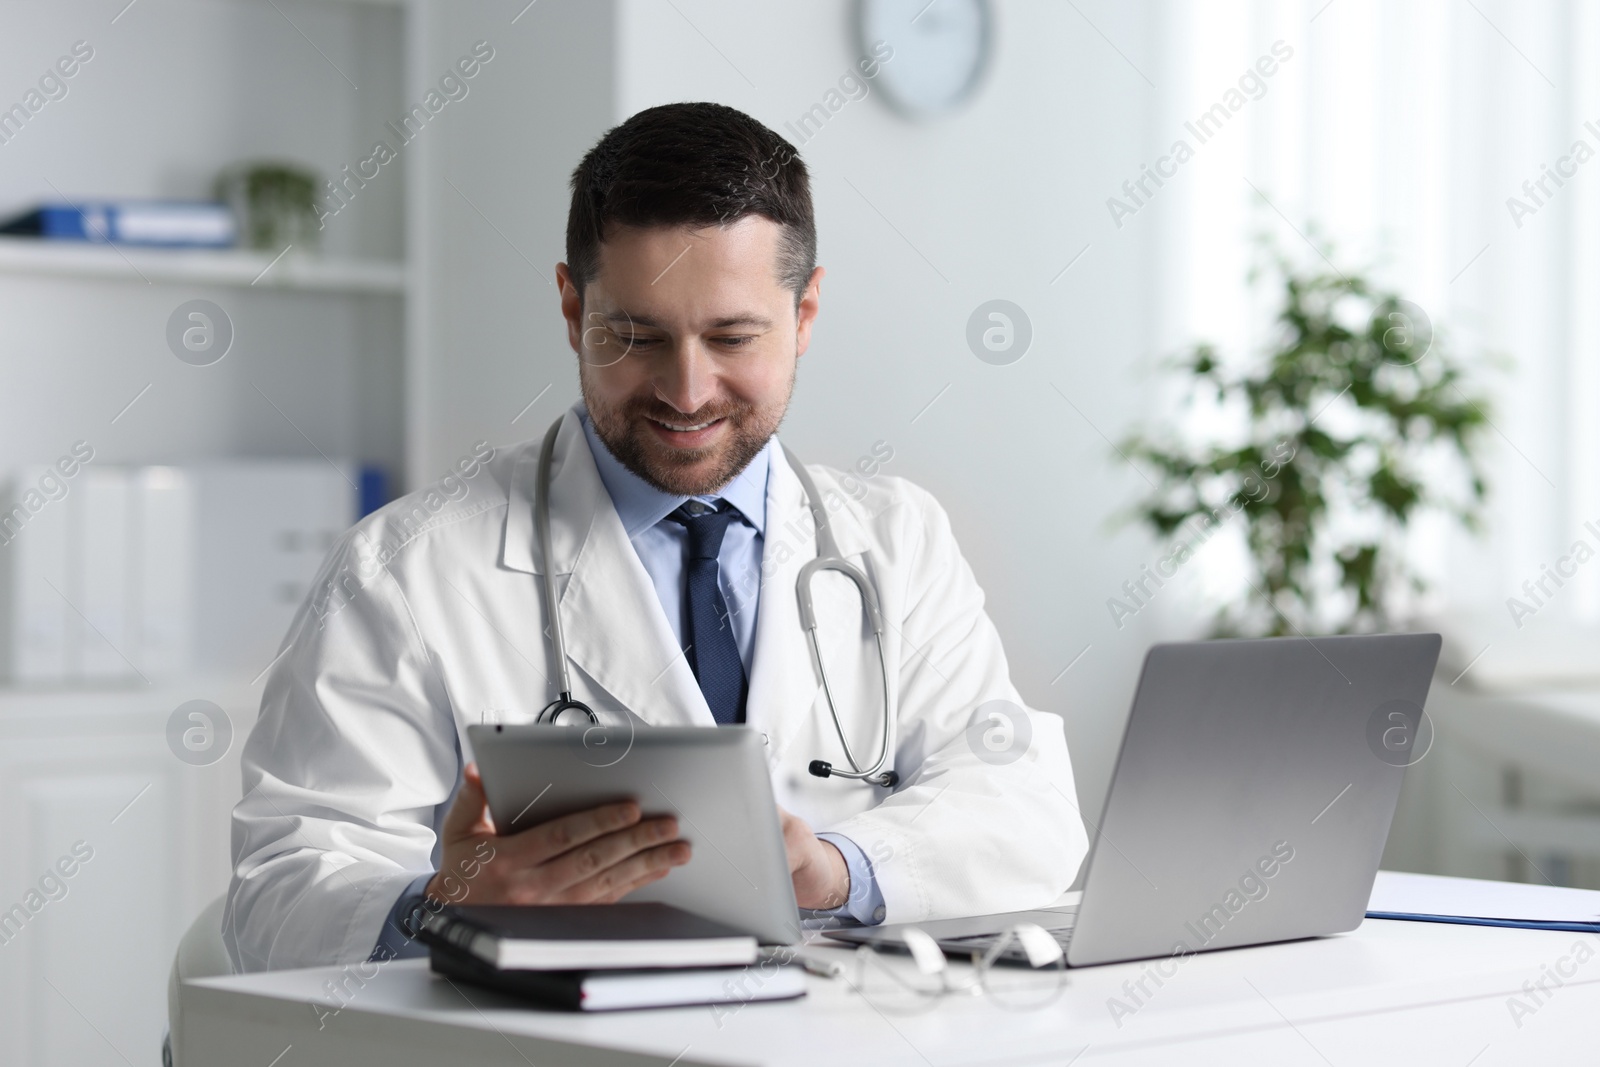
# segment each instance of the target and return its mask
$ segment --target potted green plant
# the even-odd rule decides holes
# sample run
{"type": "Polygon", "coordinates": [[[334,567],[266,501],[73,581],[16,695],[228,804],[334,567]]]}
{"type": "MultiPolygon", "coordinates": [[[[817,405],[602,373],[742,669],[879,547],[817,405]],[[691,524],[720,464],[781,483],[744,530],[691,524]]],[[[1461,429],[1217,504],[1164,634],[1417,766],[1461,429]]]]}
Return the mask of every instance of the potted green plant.
{"type": "Polygon", "coordinates": [[[1231,367],[1211,344],[1197,344],[1175,363],[1187,376],[1186,406],[1206,395],[1224,411],[1241,413],[1231,438],[1184,439],[1180,433],[1134,434],[1121,448],[1130,461],[1155,474],[1152,491],[1137,504],[1131,517],[1172,548],[1159,570],[1176,572],[1223,524],[1240,524],[1249,559],[1248,590],[1219,609],[1212,623],[1216,636],[1378,631],[1391,627],[1402,592],[1421,592],[1423,583],[1403,551],[1403,533],[1419,511],[1440,508],[1476,532],[1486,492],[1479,451],[1481,434],[1490,425],[1486,400],[1467,391],[1465,369],[1446,353],[1424,310],[1361,276],[1334,269],[1302,269],[1268,248],[1269,271],[1252,270],[1252,285],[1270,271],[1282,284],[1276,336],[1270,350],[1241,368],[1231,367]]]}
{"type": "Polygon", "coordinates": [[[252,249],[277,253],[291,245],[309,252],[317,247],[320,236],[317,212],[317,178],[314,172],[294,164],[268,162],[235,165],[221,173],[215,183],[214,196],[230,206],[238,220],[243,244],[252,249]]]}

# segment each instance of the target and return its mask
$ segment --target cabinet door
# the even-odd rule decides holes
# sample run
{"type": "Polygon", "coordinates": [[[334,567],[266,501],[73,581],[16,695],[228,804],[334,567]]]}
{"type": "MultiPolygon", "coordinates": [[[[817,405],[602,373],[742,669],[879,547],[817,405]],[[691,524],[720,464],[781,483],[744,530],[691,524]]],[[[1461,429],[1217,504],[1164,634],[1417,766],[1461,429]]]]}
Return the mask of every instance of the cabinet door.
{"type": "Polygon", "coordinates": [[[158,1048],[165,1007],[165,975],[177,937],[178,903],[170,892],[183,865],[180,837],[173,832],[182,786],[177,774],[182,768],[157,738],[124,737],[36,739],[6,745],[0,801],[10,826],[0,865],[0,905],[19,923],[18,904],[28,916],[24,924],[4,928],[10,939],[0,951],[0,973],[6,989],[0,1007],[6,1018],[0,1030],[13,1062],[49,1067],[149,1061],[150,1049],[158,1048]]]}
{"type": "Polygon", "coordinates": [[[226,887],[228,875],[227,817],[238,795],[238,747],[253,715],[244,716],[225,760],[199,768],[179,761],[168,748],[164,730],[172,704],[164,694],[91,697],[92,708],[60,709],[61,714],[0,714],[0,812],[5,813],[0,848],[0,1062],[43,1067],[81,1067],[157,1063],[166,1014],[166,980],[177,943],[192,916],[226,887]]]}

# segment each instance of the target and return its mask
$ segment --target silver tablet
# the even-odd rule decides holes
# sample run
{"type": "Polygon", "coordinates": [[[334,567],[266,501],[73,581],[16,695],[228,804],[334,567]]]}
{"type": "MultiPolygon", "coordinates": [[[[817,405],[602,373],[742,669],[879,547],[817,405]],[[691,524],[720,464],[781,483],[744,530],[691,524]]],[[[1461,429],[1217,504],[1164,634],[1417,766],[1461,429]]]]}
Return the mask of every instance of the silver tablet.
{"type": "Polygon", "coordinates": [[[680,836],[692,845],[691,861],[626,899],[667,903],[745,931],[767,944],[793,944],[800,940],[799,918],[760,732],[742,726],[694,727],[502,725],[468,726],[468,734],[497,830],[504,835],[574,812],[627,799],[637,800],[645,816],[672,814],[678,818],[680,836]]]}

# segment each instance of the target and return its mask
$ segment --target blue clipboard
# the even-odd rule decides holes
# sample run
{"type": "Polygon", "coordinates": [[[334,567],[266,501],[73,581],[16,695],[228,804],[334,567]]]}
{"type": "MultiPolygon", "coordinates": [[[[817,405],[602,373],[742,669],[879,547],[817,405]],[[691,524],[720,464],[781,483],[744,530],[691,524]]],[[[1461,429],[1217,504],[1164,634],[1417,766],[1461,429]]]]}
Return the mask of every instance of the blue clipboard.
{"type": "Polygon", "coordinates": [[[1445,915],[1368,911],[1366,918],[1512,928],[1550,930],[1592,933],[1600,934],[1600,923],[1522,920],[1445,915]]]}

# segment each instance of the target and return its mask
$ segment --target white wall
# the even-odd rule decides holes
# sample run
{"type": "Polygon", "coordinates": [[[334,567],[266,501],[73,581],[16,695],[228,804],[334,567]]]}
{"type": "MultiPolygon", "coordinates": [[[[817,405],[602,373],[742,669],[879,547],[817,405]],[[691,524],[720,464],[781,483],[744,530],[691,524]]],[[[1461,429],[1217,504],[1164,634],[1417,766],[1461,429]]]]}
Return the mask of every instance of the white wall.
{"type": "MultiPolygon", "coordinates": [[[[1153,306],[1151,227],[1112,229],[1103,200],[1148,154],[1144,139],[1156,93],[1130,63],[1150,69],[1156,36],[1144,5],[998,3],[995,67],[971,105],[929,124],[909,124],[873,96],[847,104],[801,151],[813,173],[821,262],[828,269],[814,345],[804,359],[784,438],[809,460],[849,465],[881,438],[896,451],[886,470],[926,485],[946,506],[1006,642],[1016,682],[1032,705],[1064,715],[1087,814],[1097,814],[1150,626],[1113,627],[1103,601],[1149,557],[1142,535],[1107,523],[1144,486],[1108,446],[1142,410],[1135,361],[1148,362],[1153,306]],[[978,303],[999,297],[1021,304],[1034,323],[1034,345],[1020,362],[1001,368],[982,363],[966,348],[965,322],[978,303]],[[1070,271],[1053,281],[1086,243],[1093,246],[1070,271]]],[[[505,23],[520,5],[465,5],[445,37],[489,36],[501,53],[453,124],[444,169],[496,225],[493,229],[444,184],[441,351],[429,371],[428,464],[440,469],[480,435],[497,442],[532,437],[577,393],[553,291],[522,257],[547,273],[562,254],[569,171],[603,130],[648,105],[701,98],[742,108],[778,131],[820,99],[858,59],[847,0],[757,5],[723,0],[622,0],[615,6],[616,52],[604,48],[608,5],[544,1],[513,27],[505,23]],[[553,387],[514,427],[508,422],[542,387],[553,387]]]]}
{"type": "Polygon", "coordinates": [[[433,249],[422,262],[435,316],[427,326],[427,357],[414,379],[413,486],[438,477],[481,438],[497,445],[538,435],[578,394],[554,281],[554,265],[563,259],[568,177],[584,151],[614,122],[612,4],[540,1],[523,11],[526,1],[466,0],[435,8],[427,68],[442,70],[482,39],[496,51],[454,113],[426,166],[426,215],[434,221],[433,249]],[[527,403],[550,387],[531,409],[527,403]]]}

